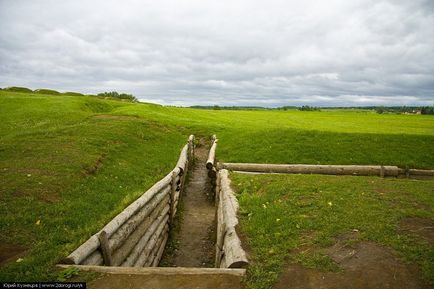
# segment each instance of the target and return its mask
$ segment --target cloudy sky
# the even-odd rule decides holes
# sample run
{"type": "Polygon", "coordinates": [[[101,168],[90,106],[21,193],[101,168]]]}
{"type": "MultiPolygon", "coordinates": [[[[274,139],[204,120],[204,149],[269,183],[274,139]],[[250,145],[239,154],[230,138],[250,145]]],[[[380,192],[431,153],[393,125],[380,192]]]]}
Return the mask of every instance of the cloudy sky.
{"type": "Polygon", "coordinates": [[[25,86],[33,89],[44,88],[91,93],[114,90],[133,94],[144,101],[175,105],[251,105],[266,106],[299,105],[345,106],[352,105],[434,105],[434,5],[432,0],[332,0],[325,1],[303,0],[231,1],[184,0],[180,1],[154,0],[91,1],[63,0],[0,0],[0,86],[25,86]]]}

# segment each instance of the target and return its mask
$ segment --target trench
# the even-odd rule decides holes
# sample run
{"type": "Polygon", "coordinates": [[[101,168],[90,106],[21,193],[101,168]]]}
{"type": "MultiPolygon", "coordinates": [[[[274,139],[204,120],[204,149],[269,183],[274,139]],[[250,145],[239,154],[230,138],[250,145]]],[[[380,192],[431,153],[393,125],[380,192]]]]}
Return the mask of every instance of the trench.
{"type": "Polygon", "coordinates": [[[217,141],[215,134],[211,140],[211,147],[208,152],[208,141],[201,139],[195,147],[195,138],[192,134],[182,149],[176,167],[145,192],[102,228],[83,243],[57,265],[61,268],[77,267],[82,271],[99,272],[103,275],[91,283],[90,288],[182,288],[243,288],[242,281],[246,273],[247,257],[241,246],[241,241],[236,233],[238,204],[231,188],[227,170],[216,171],[215,153],[217,141]]]}
{"type": "Polygon", "coordinates": [[[214,267],[215,221],[215,209],[213,189],[207,174],[206,164],[208,153],[208,149],[203,139],[201,139],[195,149],[195,158],[193,167],[190,170],[182,196],[182,208],[177,217],[180,216],[177,227],[171,235],[172,240],[168,243],[173,244],[173,248],[168,248],[163,256],[160,266],[183,267],[214,267]]]}

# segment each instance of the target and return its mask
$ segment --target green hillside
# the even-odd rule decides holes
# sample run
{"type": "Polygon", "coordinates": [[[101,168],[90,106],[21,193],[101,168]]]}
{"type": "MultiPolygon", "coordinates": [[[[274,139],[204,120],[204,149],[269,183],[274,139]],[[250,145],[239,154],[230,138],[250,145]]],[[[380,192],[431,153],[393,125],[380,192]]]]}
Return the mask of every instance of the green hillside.
{"type": "Polygon", "coordinates": [[[423,168],[434,168],[434,117],[418,115],[381,115],[368,111],[323,111],[319,112],[283,111],[231,111],[165,107],[151,104],[131,103],[85,96],[49,95],[0,91],[0,243],[22,249],[22,261],[0,267],[0,280],[52,280],[57,277],[53,265],[79,245],[174,166],[181,147],[190,133],[200,138],[216,133],[220,139],[217,156],[220,160],[236,162],[351,164],[384,164],[423,168]]]}

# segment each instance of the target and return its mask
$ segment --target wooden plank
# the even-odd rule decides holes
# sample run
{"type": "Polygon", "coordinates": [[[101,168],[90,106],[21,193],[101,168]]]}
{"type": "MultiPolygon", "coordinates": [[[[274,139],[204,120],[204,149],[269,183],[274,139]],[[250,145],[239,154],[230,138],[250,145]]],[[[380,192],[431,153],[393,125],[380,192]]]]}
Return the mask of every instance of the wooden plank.
{"type": "Polygon", "coordinates": [[[103,265],[103,262],[104,264],[102,253],[101,254],[100,250],[96,250],[83,260],[82,263],[84,265],[103,265]]]}
{"type": "Polygon", "coordinates": [[[122,264],[133,249],[144,235],[150,228],[155,219],[159,217],[163,210],[163,209],[167,207],[169,202],[169,197],[167,194],[164,199],[160,203],[152,212],[149,216],[146,217],[143,221],[123,244],[118,249],[113,252],[112,257],[114,266],[118,266],[122,264]]]}
{"type": "Polygon", "coordinates": [[[160,193],[156,194],[143,208],[134,215],[127,221],[113,234],[109,240],[109,245],[112,250],[115,250],[120,247],[131,234],[136,230],[139,225],[143,223],[144,219],[150,215],[153,211],[162,201],[168,203],[166,196],[168,196],[170,190],[170,186],[165,187],[160,193]]]}
{"type": "Polygon", "coordinates": [[[187,163],[188,159],[188,142],[183,148],[181,151],[178,161],[176,165],[176,167],[181,169],[180,175],[183,175],[186,170],[187,163]]]}
{"type": "MultiPolygon", "coordinates": [[[[152,266],[152,264],[160,248],[161,243],[163,240],[165,235],[168,234],[168,230],[169,230],[168,226],[166,225],[161,232],[162,233],[156,234],[154,235],[155,241],[151,246],[150,244],[149,253],[149,254],[145,262],[142,266],[143,267],[147,267],[152,266]]],[[[148,254],[148,253],[145,249],[144,253],[147,254],[148,254]]]]}
{"type": "Polygon", "coordinates": [[[167,231],[164,236],[163,240],[160,245],[158,249],[157,254],[153,261],[152,266],[152,267],[156,267],[159,265],[159,261],[160,262],[166,246],[169,235],[169,234],[167,231]]]}
{"type": "Polygon", "coordinates": [[[241,245],[241,241],[238,236],[236,231],[236,227],[238,224],[237,212],[239,206],[235,196],[231,188],[227,170],[224,169],[219,171],[221,186],[221,197],[220,195],[224,223],[225,225],[223,243],[223,249],[224,255],[220,265],[229,268],[245,268],[248,264],[247,256],[241,245]]]}
{"type": "Polygon", "coordinates": [[[215,157],[218,140],[216,138],[213,142],[209,152],[208,157],[206,164],[206,168],[209,170],[214,167],[215,161],[215,157]]]}
{"type": "Polygon", "coordinates": [[[383,174],[385,176],[398,176],[399,172],[399,168],[395,166],[382,166],[348,165],[316,165],[294,164],[264,164],[242,163],[223,163],[218,165],[223,169],[226,169],[236,171],[263,172],[270,173],[282,173],[305,174],[319,174],[342,175],[374,176],[379,176],[383,174]]]}
{"type": "Polygon", "coordinates": [[[192,166],[194,159],[195,140],[195,139],[194,135],[190,135],[188,140],[189,146],[189,161],[190,167],[192,166]]]}
{"type": "Polygon", "coordinates": [[[173,219],[175,208],[175,194],[177,190],[178,186],[177,181],[178,173],[177,175],[174,171],[172,174],[171,186],[170,197],[170,206],[169,217],[170,215],[169,223],[171,224],[173,223],[173,219]]]}
{"type": "Polygon", "coordinates": [[[81,271],[87,271],[103,273],[108,274],[120,274],[143,275],[159,275],[163,276],[176,275],[213,275],[226,274],[236,276],[245,276],[247,270],[243,269],[213,268],[198,268],[176,267],[130,267],[108,266],[77,265],[58,264],[57,267],[64,269],[67,269],[71,267],[75,267],[81,271]]]}
{"type": "Polygon", "coordinates": [[[434,170],[429,170],[413,169],[409,169],[409,175],[412,176],[410,175],[423,176],[434,176],[434,170]]]}
{"type": "Polygon", "coordinates": [[[154,233],[156,229],[157,229],[161,222],[167,222],[168,215],[169,209],[169,205],[167,205],[163,210],[158,218],[154,220],[152,224],[133,249],[130,254],[122,264],[122,266],[133,266],[141,253],[144,249],[148,241],[154,233]]]}
{"type": "Polygon", "coordinates": [[[169,217],[167,215],[160,223],[157,228],[153,233],[144,247],[136,261],[133,266],[136,267],[143,267],[145,263],[149,260],[151,253],[155,247],[156,244],[161,234],[167,230],[165,229],[169,227],[168,226],[167,222],[169,217]]]}

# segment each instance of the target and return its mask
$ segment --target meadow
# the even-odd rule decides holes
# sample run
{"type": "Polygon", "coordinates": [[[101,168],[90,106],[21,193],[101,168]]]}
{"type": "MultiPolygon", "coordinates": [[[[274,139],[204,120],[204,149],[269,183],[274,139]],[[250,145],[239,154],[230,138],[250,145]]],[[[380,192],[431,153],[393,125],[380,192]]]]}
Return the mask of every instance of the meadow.
{"type": "MultiPolygon", "coordinates": [[[[11,247],[20,252],[19,263],[14,260],[0,266],[0,280],[52,280],[59,277],[54,265],[95,232],[172,168],[189,134],[208,139],[210,135],[217,134],[220,139],[217,154],[219,160],[235,162],[338,164],[383,164],[414,168],[434,168],[434,117],[426,115],[409,115],[377,114],[371,111],[357,110],[338,110],[303,112],[294,110],[282,111],[233,111],[167,107],[144,103],[132,103],[86,96],[30,94],[0,91],[0,246],[3,254],[11,247]]],[[[432,190],[432,183],[413,183],[410,190],[432,190]]],[[[246,187],[245,180],[240,179],[240,188],[246,187]]],[[[247,199],[240,203],[248,209],[247,199]]]]}
{"type": "MultiPolygon", "coordinates": [[[[231,177],[236,188],[241,210],[240,218],[241,230],[246,237],[250,253],[251,262],[247,282],[249,288],[270,288],[278,279],[287,264],[301,263],[305,268],[315,269],[319,272],[342,272],[343,268],[327,254],[327,249],[343,236],[353,234],[353,238],[346,240],[341,245],[355,251],[354,244],[361,242],[371,242],[392,248],[404,263],[417,264],[421,270],[421,275],[429,282],[434,283],[434,249],[429,240],[402,230],[399,223],[407,219],[430,220],[434,224],[434,180],[383,179],[376,177],[335,176],[313,175],[250,175],[232,173],[231,177]]],[[[423,233],[424,227],[418,227],[416,232],[423,233]]],[[[391,285],[385,277],[383,283],[391,285]]],[[[360,288],[355,285],[357,281],[353,279],[354,287],[360,288]]],[[[360,253],[358,258],[364,258],[360,253]]],[[[394,263],[389,266],[399,266],[394,263]]]]}

